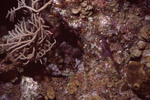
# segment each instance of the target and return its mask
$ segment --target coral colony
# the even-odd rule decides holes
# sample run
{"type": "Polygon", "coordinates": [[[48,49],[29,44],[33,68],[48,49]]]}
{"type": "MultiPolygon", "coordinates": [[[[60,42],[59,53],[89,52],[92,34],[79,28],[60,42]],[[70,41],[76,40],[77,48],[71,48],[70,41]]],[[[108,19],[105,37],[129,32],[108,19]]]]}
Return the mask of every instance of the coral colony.
{"type": "Polygon", "coordinates": [[[18,0],[18,6],[17,8],[13,8],[9,11],[8,12],[7,17],[11,16],[10,17],[10,21],[14,21],[14,19],[18,10],[25,9],[30,13],[30,17],[31,18],[27,19],[23,17],[21,21],[19,21],[19,23],[15,25],[15,29],[14,29],[11,31],[9,31],[9,36],[6,44],[2,44],[1,46],[6,46],[8,47],[7,51],[10,51],[10,53],[14,58],[15,56],[15,61],[19,59],[19,60],[23,60],[26,62],[23,64],[27,64],[32,59],[36,60],[35,61],[39,60],[42,64],[41,58],[49,51],[50,51],[53,46],[56,42],[56,41],[52,36],[53,32],[52,34],[49,30],[49,26],[44,25],[45,22],[41,16],[41,12],[49,5],[52,3],[52,0],[51,0],[45,4],[41,7],[39,7],[39,0],[32,0],[31,2],[31,6],[27,5],[25,2],[25,0],[21,0],[21,1],[18,0]],[[53,41],[53,42],[50,41],[54,40],[53,41]]]}

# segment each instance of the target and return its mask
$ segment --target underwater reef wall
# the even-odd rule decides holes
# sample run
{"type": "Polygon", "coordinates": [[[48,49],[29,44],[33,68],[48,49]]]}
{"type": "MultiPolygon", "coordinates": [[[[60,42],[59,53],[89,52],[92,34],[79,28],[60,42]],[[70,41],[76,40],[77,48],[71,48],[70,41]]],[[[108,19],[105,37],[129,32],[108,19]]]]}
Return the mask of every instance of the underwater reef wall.
{"type": "Polygon", "coordinates": [[[19,100],[74,100],[146,100],[150,99],[150,44],[150,0],[18,0],[18,6],[8,11],[7,18],[15,22],[14,29],[8,32],[8,34],[0,38],[0,98],[19,100]],[[13,92],[19,93],[17,95],[13,92]]]}

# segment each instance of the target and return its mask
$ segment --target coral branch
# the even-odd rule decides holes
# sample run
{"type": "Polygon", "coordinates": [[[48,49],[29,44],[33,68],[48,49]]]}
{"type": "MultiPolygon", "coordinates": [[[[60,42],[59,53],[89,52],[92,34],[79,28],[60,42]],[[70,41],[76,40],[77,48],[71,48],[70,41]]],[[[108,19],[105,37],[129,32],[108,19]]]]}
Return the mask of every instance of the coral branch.
{"type": "Polygon", "coordinates": [[[15,15],[16,17],[16,12],[21,9],[25,8],[32,12],[37,13],[41,12],[41,11],[47,7],[47,6],[51,4],[53,0],[51,0],[49,1],[40,8],[38,10],[37,7],[34,5],[38,5],[38,1],[40,0],[36,0],[34,1],[32,0],[32,6],[31,7],[27,5],[26,6],[25,0],[19,0],[21,1],[18,0],[18,7],[17,8],[13,7],[9,12],[8,10],[8,13],[6,17],[7,19],[10,15],[10,21],[14,21],[15,15]]]}

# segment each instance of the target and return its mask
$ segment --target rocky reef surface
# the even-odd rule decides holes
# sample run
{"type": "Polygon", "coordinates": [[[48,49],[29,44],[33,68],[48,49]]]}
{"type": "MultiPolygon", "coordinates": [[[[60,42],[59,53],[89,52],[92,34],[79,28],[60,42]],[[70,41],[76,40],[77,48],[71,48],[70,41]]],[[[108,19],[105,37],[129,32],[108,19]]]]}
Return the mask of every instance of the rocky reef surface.
{"type": "MultiPolygon", "coordinates": [[[[25,65],[20,60],[13,62],[13,57],[7,55],[4,47],[0,47],[0,100],[150,100],[150,0],[53,0],[53,3],[45,10],[40,14],[46,23],[46,25],[51,27],[50,30],[57,42],[52,48],[42,59],[43,63],[31,61],[31,62],[25,65]]],[[[5,43],[8,36],[6,34],[0,38],[0,43],[5,43]]]]}

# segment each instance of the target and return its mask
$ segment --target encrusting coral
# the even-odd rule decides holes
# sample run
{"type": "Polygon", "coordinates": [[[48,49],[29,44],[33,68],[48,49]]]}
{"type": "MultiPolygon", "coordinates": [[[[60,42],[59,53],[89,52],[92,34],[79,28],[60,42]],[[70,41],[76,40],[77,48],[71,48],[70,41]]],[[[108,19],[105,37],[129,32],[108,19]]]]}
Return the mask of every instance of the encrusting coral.
{"type": "Polygon", "coordinates": [[[8,49],[6,49],[9,53],[10,55],[14,57],[15,61],[17,60],[21,60],[25,61],[24,65],[28,63],[32,60],[36,61],[35,62],[39,60],[42,64],[42,62],[41,58],[49,51],[50,51],[53,46],[56,42],[56,41],[52,36],[53,32],[52,34],[49,30],[49,26],[47,26],[43,23],[45,23],[41,15],[42,10],[44,10],[48,5],[52,3],[52,0],[51,0],[46,3],[41,7],[40,8],[39,0],[31,0],[31,6],[26,5],[26,4],[25,0],[21,0],[21,1],[18,0],[18,7],[16,8],[11,9],[8,13],[6,17],[10,16],[10,21],[14,21],[14,19],[16,11],[20,10],[25,8],[30,11],[30,15],[29,19],[25,19],[25,17],[23,17],[22,21],[19,21],[19,23],[15,25],[15,29],[12,30],[8,32],[9,34],[9,35],[7,39],[7,43],[5,44],[1,44],[0,46],[4,46],[8,49]]]}

